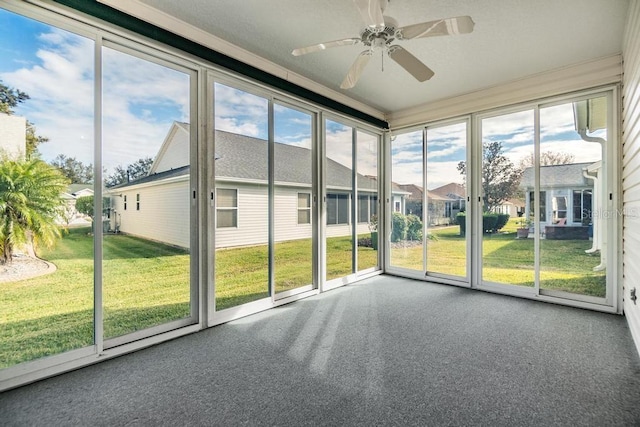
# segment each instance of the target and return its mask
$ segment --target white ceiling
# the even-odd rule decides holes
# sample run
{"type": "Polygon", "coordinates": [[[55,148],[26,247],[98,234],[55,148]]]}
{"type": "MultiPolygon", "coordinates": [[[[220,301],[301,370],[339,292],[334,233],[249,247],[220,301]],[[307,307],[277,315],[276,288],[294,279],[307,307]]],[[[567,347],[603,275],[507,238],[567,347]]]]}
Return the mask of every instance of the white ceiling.
{"type": "Polygon", "coordinates": [[[359,35],[365,25],[351,0],[147,0],[140,0],[144,3],[301,75],[386,113],[396,112],[409,108],[592,59],[616,54],[621,51],[628,0],[391,0],[384,14],[395,18],[401,26],[453,16],[470,15],[476,24],[472,34],[407,40],[399,43],[430,67],[436,73],[432,79],[421,84],[386,56],[381,71],[381,53],[375,55],[355,88],[343,91],[339,86],[356,56],[364,49],[363,45],[345,46],[297,57],[290,55],[293,48],[359,35]]]}

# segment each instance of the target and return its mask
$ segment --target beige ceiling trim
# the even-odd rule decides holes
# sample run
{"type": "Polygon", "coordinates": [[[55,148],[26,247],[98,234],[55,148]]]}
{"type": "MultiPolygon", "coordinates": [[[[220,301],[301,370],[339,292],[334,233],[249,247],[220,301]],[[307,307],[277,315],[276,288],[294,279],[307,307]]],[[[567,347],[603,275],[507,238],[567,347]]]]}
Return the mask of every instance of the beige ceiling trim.
{"type": "Polygon", "coordinates": [[[487,110],[569,92],[620,82],[622,78],[622,56],[619,54],[581,63],[559,69],[541,73],[499,85],[462,95],[434,102],[417,107],[389,114],[386,117],[391,129],[395,129],[487,110]]]}
{"type": "Polygon", "coordinates": [[[384,119],[384,113],[367,105],[317,83],[312,80],[291,71],[270,61],[232,44],[224,40],[137,0],[97,0],[99,2],[158,27],[166,30],[211,49],[269,73],[280,78],[377,118],[384,119]]]}

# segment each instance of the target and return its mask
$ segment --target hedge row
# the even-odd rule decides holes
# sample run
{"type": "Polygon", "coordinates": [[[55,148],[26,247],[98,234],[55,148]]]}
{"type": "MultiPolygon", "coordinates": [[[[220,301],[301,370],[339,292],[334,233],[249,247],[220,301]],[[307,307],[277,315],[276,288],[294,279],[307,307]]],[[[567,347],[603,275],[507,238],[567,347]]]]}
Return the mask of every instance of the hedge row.
{"type": "MultiPolygon", "coordinates": [[[[507,214],[483,213],[483,233],[495,233],[502,229],[507,223],[510,217],[511,216],[507,214]]],[[[464,236],[466,232],[466,214],[463,212],[457,214],[456,218],[456,222],[460,227],[460,235],[464,236]]]]}

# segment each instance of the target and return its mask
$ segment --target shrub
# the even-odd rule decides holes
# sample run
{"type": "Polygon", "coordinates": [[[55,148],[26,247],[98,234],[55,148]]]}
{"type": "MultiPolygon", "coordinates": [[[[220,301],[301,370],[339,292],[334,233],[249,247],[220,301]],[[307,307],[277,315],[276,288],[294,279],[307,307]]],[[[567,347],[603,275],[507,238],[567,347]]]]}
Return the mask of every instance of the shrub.
{"type": "Polygon", "coordinates": [[[407,230],[407,221],[406,216],[400,213],[393,213],[392,222],[391,242],[397,242],[402,240],[406,240],[407,230]]]}
{"type": "Polygon", "coordinates": [[[494,232],[496,232],[500,230],[506,225],[509,220],[510,216],[509,214],[505,214],[499,213],[501,214],[497,214],[497,222],[495,227],[494,232]]]}
{"type": "Polygon", "coordinates": [[[407,228],[407,240],[422,240],[423,234],[422,228],[423,224],[419,217],[416,215],[411,214],[406,216],[407,228]]]}
{"type": "Polygon", "coordinates": [[[498,215],[496,214],[487,213],[483,214],[483,232],[486,233],[492,233],[496,229],[496,225],[498,221],[498,215]]]}

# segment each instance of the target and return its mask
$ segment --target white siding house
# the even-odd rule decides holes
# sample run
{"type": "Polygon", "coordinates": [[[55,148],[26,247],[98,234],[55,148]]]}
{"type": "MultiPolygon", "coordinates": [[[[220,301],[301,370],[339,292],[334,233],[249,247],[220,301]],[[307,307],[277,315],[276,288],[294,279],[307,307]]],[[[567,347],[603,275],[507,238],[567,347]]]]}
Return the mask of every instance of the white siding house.
{"type": "MultiPolygon", "coordinates": [[[[190,236],[189,211],[190,202],[189,179],[189,124],[175,122],[171,128],[156,157],[148,175],[142,178],[107,189],[106,193],[111,199],[110,230],[116,231],[187,248],[190,236]]],[[[217,248],[263,244],[268,241],[268,201],[266,141],[217,130],[215,137],[216,149],[215,171],[216,179],[216,226],[215,243],[217,248]]],[[[309,238],[312,234],[311,213],[312,184],[311,179],[311,151],[305,148],[275,143],[275,158],[286,160],[286,166],[277,170],[275,178],[275,241],[281,241],[309,238]]],[[[327,237],[351,235],[353,220],[351,207],[354,199],[350,192],[352,173],[350,169],[328,158],[327,163],[327,237]]],[[[370,217],[377,213],[377,179],[358,174],[358,233],[368,233],[370,217]]]]}
{"type": "MultiPolygon", "coordinates": [[[[593,167],[594,163],[578,163],[574,164],[540,166],[540,196],[541,200],[540,215],[540,222],[543,226],[561,223],[568,226],[581,226],[590,220],[593,207],[592,201],[593,189],[593,180],[588,178],[593,167]]],[[[529,167],[524,170],[520,187],[526,193],[525,218],[533,217],[534,168],[529,167]]]]}
{"type": "Polygon", "coordinates": [[[623,201],[623,261],[624,311],[637,348],[640,353],[640,302],[632,299],[631,291],[640,292],[640,287],[637,279],[640,275],[640,223],[640,1],[634,0],[630,4],[623,49],[624,64],[623,87],[623,164],[622,179],[623,201]]]}

